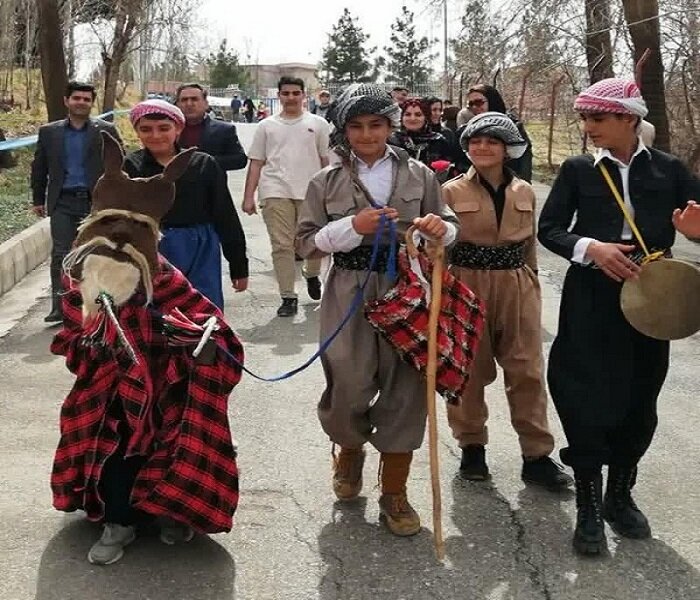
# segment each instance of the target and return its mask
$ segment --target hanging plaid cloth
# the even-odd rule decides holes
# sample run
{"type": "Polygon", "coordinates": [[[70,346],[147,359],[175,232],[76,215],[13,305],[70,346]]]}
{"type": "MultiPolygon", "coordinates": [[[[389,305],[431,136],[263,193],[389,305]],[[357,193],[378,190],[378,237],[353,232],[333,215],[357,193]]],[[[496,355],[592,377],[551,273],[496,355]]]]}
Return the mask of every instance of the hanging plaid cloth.
{"type": "MultiPolygon", "coordinates": [[[[365,315],[370,324],[395,348],[402,359],[425,375],[427,366],[429,303],[425,283],[430,284],[431,263],[424,254],[418,253],[417,258],[422,274],[417,273],[411,266],[407,249],[403,245],[398,253],[399,277],[395,286],[382,298],[365,304],[365,315]]],[[[436,389],[448,403],[457,404],[468,381],[469,373],[484,327],[484,305],[466,285],[455,278],[449,271],[445,270],[443,274],[442,303],[438,324],[438,364],[436,389]]]]}

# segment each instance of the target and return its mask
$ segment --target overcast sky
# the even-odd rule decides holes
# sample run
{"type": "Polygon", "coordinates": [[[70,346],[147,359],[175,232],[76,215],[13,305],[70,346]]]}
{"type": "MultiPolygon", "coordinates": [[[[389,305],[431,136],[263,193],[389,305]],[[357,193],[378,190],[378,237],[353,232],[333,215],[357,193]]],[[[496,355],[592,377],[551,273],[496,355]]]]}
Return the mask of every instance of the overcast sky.
{"type": "MultiPolygon", "coordinates": [[[[389,42],[390,26],[400,13],[403,3],[415,12],[419,34],[440,38],[435,47],[436,53],[442,49],[442,18],[439,12],[424,9],[429,0],[297,0],[202,0],[199,12],[199,18],[205,27],[205,39],[210,46],[225,36],[229,41],[229,45],[239,50],[241,62],[248,62],[248,54],[252,63],[306,62],[318,63],[328,34],[346,7],[359,19],[359,23],[370,36],[370,43],[380,49],[389,42]]],[[[452,0],[449,4],[457,4],[452,0]]]]}

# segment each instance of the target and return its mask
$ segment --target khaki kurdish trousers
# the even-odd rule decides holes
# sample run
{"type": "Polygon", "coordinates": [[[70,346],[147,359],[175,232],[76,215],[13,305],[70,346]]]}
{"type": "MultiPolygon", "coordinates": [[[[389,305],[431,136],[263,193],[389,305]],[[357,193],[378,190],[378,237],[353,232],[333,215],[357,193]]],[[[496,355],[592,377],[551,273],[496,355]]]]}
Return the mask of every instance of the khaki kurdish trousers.
{"type": "MultiPolygon", "coordinates": [[[[303,200],[283,198],[266,198],[260,202],[263,217],[271,243],[273,267],[278,284],[281,298],[296,298],[295,283],[296,276],[295,253],[294,244],[297,225],[303,200]]],[[[321,266],[321,259],[309,259],[304,261],[302,268],[302,275],[306,278],[319,277],[321,266]]]]}
{"type": "MultiPolygon", "coordinates": [[[[417,370],[402,361],[397,353],[365,319],[363,308],[360,306],[321,358],[327,384],[318,406],[318,414],[322,427],[333,442],[347,448],[358,448],[368,441],[381,453],[401,453],[413,451],[422,445],[426,421],[425,385],[417,370]]],[[[320,310],[320,339],[325,340],[338,326],[350,307],[356,290],[361,286],[367,272],[344,270],[333,267],[326,283],[320,310]]],[[[392,284],[384,274],[373,273],[365,290],[365,301],[379,298],[391,288],[392,284]]]]}
{"type": "Polygon", "coordinates": [[[544,388],[541,331],[541,297],[538,278],[529,267],[510,270],[473,270],[452,266],[455,276],[470,287],[486,304],[486,321],[483,335],[473,364],[469,381],[462,396],[460,405],[448,405],[448,420],[454,436],[462,447],[472,444],[485,445],[488,441],[487,422],[488,410],[485,400],[485,387],[496,379],[496,361],[503,368],[506,394],[509,404],[512,425],[518,435],[523,457],[536,457],[550,455],[555,445],[547,420],[547,396],[544,388]]]}

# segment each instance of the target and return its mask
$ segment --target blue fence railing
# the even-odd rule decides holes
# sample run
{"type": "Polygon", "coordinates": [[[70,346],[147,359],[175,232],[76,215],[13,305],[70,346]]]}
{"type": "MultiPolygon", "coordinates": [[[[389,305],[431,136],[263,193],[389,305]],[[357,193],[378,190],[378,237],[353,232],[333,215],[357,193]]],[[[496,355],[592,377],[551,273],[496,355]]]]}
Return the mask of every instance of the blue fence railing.
{"type": "MultiPolygon", "coordinates": [[[[24,147],[31,146],[37,142],[38,136],[36,135],[30,135],[32,136],[27,136],[4,141],[0,141],[0,151],[6,151],[15,150],[24,147]]],[[[103,118],[112,115],[117,116],[123,114],[128,114],[130,111],[126,109],[110,111],[97,115],[97,118],[103,118]]]]}

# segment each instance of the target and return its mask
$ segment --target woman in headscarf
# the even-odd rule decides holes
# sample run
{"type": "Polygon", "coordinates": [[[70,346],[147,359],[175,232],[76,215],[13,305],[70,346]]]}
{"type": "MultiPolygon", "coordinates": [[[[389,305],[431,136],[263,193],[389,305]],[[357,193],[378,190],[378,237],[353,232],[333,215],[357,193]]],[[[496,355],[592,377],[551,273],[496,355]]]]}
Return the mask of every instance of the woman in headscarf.
{"type": "MultiPolygon", "coordinates": [[[[522,179],[529,183],[532,181],[532,164],[533,158],[531,142],[522,122],[512,113],[508,111],[501,95],[495,87],[487,84],[476,84],[469,89],[467,99],[467,108],[474,116],[488,112],[495,112],[506,114],[516,126],[520,135],[526,142],[525,150],[518,159],[509,159],[508,166],[522,179]]],[[[465,172],[469,165],[468,161],[459,163],[460,171],[465,172]]],[[[464,125],[456,132],[460,140],[466,126],[464,125]]]]}
{"type": "Polygon", "coordinates": [[[443,189],[444,200],[456,213],[460,221],[460,236],[449,257],[455,274],[486,303],[486,327],[474,361],[470,378],[459,405],[448,405],[448,422],[462,450],[460,473],[466,479],[483,480],[490,476],[485,458],[487,408],[484,389],[496,379],[496,362],[503,368],[512,424],[518,434],[523,458],[522,479],[549,488],[564,488],[573,481],[549,456],[555,445],[547,420],[541,340],[541,298],[537,272],[535,228],[535,195],[531,186],[505,167],[507,160],[522,156],[527,144],[512,121],[503,113],[487,112],[472,118],[462,135],[461,144],[473,164],[468,173],[448,182],[443,189]]]}
{"type": "MultiPolygon", "coordinates": [[[[369,274],[374,237],[384,218],[396,221],[400,236],[413,224],[422,233],[449,244],[457,237],[454,214],[443,205],[438,184],[432,172],[405,152],[387,144],[390,133],[400,125],[400,108],[381,87],[369,84],[352,84],[342,92],[328,112],[335,129],[330,142],[342,161],[324,168],[310,181],[297,230],[297,253],[305,259],[333,254],[333,265],[324,290],[321,306],[321,339],[327,339],[347,313],[363,281],[369,277],[364,293],[365,301],[381,298],[395,283],[387,268],[391,259],[391,245],[398,242],[383,233],[379,256],[369,274]]],[[[394,349],[367,321],[362,311],[355,311],[331,346],[323,352],[322,359],[327,385],[319,404],[318,413],[323,429],[341,450],[334,462],[333,490],[339,500],[353,500],[360,494],[366,442],[372,445],[381,453],[381,495],[379,502],[382,518],[391,532],[400,536],[415,535],[420,529],[420,519],[408,501],[406,487],[413,451],[421,446],[426,422],[425,395],[419,372],[402,360],[394,349]]]]}
{"type": "MultiPolygon", "coordinates": [[[[229,263],[231,284],[236,292],[245,291],[248,281],[248,265],[245,236],[228,188],[225,173],[211,155],[195,151],[185,172],[178,181],[174,205],[162,220],[163,236],[159,246],[160,253],[186,276],[192,285],[223,311],[224,303],[221,264],[221,250],[229,263]]],[[[185,125],[184,115],[179,108],[165,101],[155,99],[139,103],[130,111],[130,119],[143,148],[128,155],[125,160],[124,171],[133,178],[159,175],[180,150],[177,141],[185,125]]]]}
{"type": "Polygon", "coordinates": [[[431,128],[430,114],[427,104],[420,99],[410,98],[401,106],[401,128],[391,136],[389,143],[403,149],[413,158],[426,165],[438,175],[438,179],[443,182],[450,178],[453,174],[454,169],[453,165],[454,159],[453,153],[449,143],[445,136],[431,128]]]}
{"type": "Polygon", "coordinates": [[[455,131],[446,126],[444,122],[444,114],[445,106],[443,102],[440,98],[434,96],[430,96],[423,99],[423,104],[428,108],[429,118],[429,128],[433,131],[440,134],[446,139],[450,149],[451,161],[454,165],[462,153],[459,144],[459,138],[456,136],[455,131]]]}

